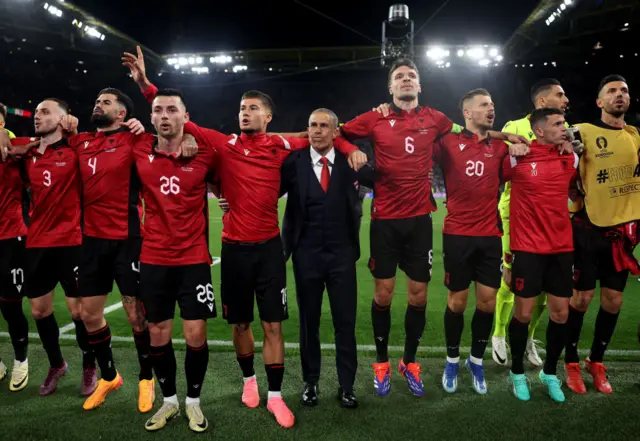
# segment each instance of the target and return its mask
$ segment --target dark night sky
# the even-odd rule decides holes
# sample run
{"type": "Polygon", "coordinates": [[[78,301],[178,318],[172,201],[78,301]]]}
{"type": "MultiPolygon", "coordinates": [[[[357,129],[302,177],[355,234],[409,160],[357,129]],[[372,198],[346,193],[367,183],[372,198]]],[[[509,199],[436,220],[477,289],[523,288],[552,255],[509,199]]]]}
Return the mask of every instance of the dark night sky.
{"type": "MultiPolygon", "coordinates": [[[[174,0],[170,1],[126,0],[71,0],[76,4],[105,22],[159,53],[184,51],[326,46],[370,45],[375,43],[328,20],[291,0],[260,1],[248,0],[233,1],[225,0],[174,0]]],[[[502,44],[532,11],[539,0],[451,0],[415,38],[416,44],[433,43],[475,43],[502,44]]],[[[396,1],[364,0],[301,0],[306,4],[378,41],[381,39],[381,21],[387,17],[389,6],[396,1]]],[[[415,22],[416,31],[441,6],[444,0],[404,1],[410,7],[410,16],[415,22]]]]}

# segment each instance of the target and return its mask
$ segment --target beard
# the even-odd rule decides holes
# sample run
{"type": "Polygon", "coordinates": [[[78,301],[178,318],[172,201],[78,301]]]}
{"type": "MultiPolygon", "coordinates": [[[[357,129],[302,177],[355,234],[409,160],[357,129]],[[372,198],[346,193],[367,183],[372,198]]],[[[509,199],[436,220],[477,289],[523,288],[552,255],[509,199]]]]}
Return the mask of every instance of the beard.
{"type": "Polygon", "coordinates": [[[109,117],[109,116],[105,114],[101,114],[93,113],[91,119],[92,123],[98,128],[102,128],[111,126],[114,122],[114,120],[109,117]]]}
{"type": "Polygon", "coordinates": [[[43,128],[37,129],[35,131],[35,135],[40,137],[44,137],[53,133],[56,131],[57,127],[50,128],[46,128],[42,127],[43,128]]]}
{"type": "Polygon", "coordinates": [[[626,113],[629,107],[620,109],[621,108],[611,107],[613,108],[605,109],[605,112],[616,118],[618,118],[623,117],[626,113]]]}
{"type": "Polygon", "coordinates": [[[416,94],[404,92],[400,95],[397,96],[398,100],[403,101],[407,101],[409,102],[414,100],[418,97],[417,96],[416,94]]]}

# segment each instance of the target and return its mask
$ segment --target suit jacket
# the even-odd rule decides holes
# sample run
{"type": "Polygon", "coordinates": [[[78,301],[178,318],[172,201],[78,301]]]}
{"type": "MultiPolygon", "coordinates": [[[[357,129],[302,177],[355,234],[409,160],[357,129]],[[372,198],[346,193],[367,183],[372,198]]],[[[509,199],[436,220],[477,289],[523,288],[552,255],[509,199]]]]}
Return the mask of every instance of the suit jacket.
{"type": "MultiPolygon", "coordinates": [[[[288,192],[286,208],[282,224],[282,240],[286,260],[297,247],[302,230],[305,215],[308,186],[310,175],[314,173],[311,163],[310,147],[293,152],[284,162],[281,173],[281,196],[288,192]]],[[[360,219],[362,215],[362,202],[359,197],[358,190],[359,185],[373,186],[374,174],[373,170],[369,165],[365,165],[357,172],[350,168],[344,155],[337,152],[331,173],[331,179],[339,179],[347,195],[349,208],[348,212],[349,218],[349,236],[353,247],[356,252],[356,261],[360,256],[359,231],[360,219]]]]}

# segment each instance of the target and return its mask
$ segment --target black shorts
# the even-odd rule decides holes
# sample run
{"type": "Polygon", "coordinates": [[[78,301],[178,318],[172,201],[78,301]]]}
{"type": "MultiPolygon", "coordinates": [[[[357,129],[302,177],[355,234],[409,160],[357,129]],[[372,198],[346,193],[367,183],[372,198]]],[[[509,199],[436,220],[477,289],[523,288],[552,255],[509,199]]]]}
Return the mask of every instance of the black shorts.
{"type": "Polygon", "coordinates": [[[370,230],[370,257],[368,266],[375,279],[392,279],[396,274],[397,266],[412,280],[418,282],[430,282],[433,259],[432,219],[430,214],[404,219],[375,219],[371,221],[370,230]]]}
{"type": "Polygon", "coordinates": [[[250,244],[222,242],[221,255],[221,291],[223,310],[223,317],[231,324],[252,322],[254,318],[254,296],[257,303],[260,319],[265,322],[274,323],[288,319],[288,312],[286,288],[286,271],[284,254],[280,235],[262,243],[250,244]]]}
{"type": "Polygon", "coordinates": [[[0,301],[20,301],[25,293],[25,276],[26,250],[25,246],[26,242],[26,236],[15,238],[0,240],[0,301]]]}
{"type": "Polygon", "coordinates": [[[605,237],[604,229],[589,224],[584,220],[580,219],[573,222],[573,233],[575,253],[574,276],[574,288],[579,291],[588,291],[596,289],[596,281],[600,280],[600,286],[620,292],[624,291],[629,275],[629,270],[617,271],[614,264],[613,257],[612,242],[605,237]]]}
{"type": "Polygon", "coordinates": [[[211,275],[210,265],[206,263],[180,266],[165,266],[140,263],[140,298],[143,304],[146,318],[151,323],[158,323],[175,318],[175,304],[178,303],[180,310],[180,315],[183,320],[205,320],[216,317],[217,313],[211,275]]]}
{"type": "Polygon", "coordinates": [[[445,286],[452,292],[464,291],[469,288],[470,283],[474,281],[491,288],[499,289],[501,282],[501,272],[502,242],[500,237],[479,237],[443,234],[443,257],[445,272],[445,286]]]}
{"type": "Polygon", "coordinates": [[[113,282],[117,283],[120,293],[124,296],[137,297],[139,290],[139,276],[140,269],[139,262],[142,240],[141,238],[132,238],[121,240],[104,239],[84,236],[83,241],[79,275],[79,287],[82,297],[101,296],[110,293],[113,289],[113,282]]]}
{"type": "Polygon", "coordinates": [[[573,292],[572,272],[573,268],[573,252],[568,252],[556,254],[538,254],[512,250],[513,259],[512,270],[512,292],[517,296],[525,298],[536,297],[544,292],[557,297],[570,298],[573,292]]]}
{"type": "Polygon", "coordinates": [[[60,283],[67,297],[76,298],[80,296],[78,286],[78,269],[81,256],[81,245],[76,246],[43,248],[26,248],[26,272],[25,277],[26,281],[25,292],[26,296],[30,299],[41,297],[54,290],[58,283],[60,283]]]}

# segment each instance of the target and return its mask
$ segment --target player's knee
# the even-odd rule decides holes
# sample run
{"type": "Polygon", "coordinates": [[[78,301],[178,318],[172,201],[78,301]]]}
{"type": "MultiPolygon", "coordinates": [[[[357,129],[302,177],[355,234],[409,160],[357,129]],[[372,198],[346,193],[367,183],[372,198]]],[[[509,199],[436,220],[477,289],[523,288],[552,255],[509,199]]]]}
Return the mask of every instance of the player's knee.
{"type": "MultiPolygon", "coordinates": [[[[427,300],[427,296],[426,289],[416,289],[412,290],[409,290],[408,295],[408,303],[412,305],[422,307],[426,305],[427,300]]],[[[465,302],[466,305],[466,299],[465,302]]]]}
{"type": "Polygon", "coordinates": [[[556,323],[563,324],[567,322],[568,318],[568,308],[562,308],[564,309],[554,310],[549,309],[549,316],[552,321],[556,323]]]}
{"type": "Polygon", "coordinates": [[[496,302],[496,298],[491,298],[493,299],[477,299],[476,304],[477,309],[478,309],[483,312],[487,313],[491,313],[495,312],[496,302]]]}
{"type": "Polygon", "coordinates": [[[623,299],[622,293],[614,291],[607,289],[603,289],[601,296],[601,305],[607,312],[612,313],[617,313],[621,310],[623,299]]]}
{"type": "Polygon", "coordinates": [[[127,319],[133,330],[137,332],[142,332],[147,327],[146,322],[142,314],[137,311],[133,311],[127,310],[127,319]]]}
{"type": "Polygon", "coordinates": [[[514,317],[521,323],[528,323],[531,321],[532,315],[532,311],[514,311],[514,317]]]}
{"type": "Polygon", "coordinates": [[[589,291],[575,291],[571,303],[574,308],[578,310],[583,312],[587,310],[594,296],[595,291],[591,290],[589,291]]]}
{"type": "Polygon", "coordinates": [[[101,325],[103,320],[104,314],[100,311],[95,311],[89,308],[81,308],[79,316],[85,324],[88,329],[95,329],[101,325]]]}
{"type": "Polygon", "coordinates": [[[282,338],[282,332],[281,323],[276,323],[262,322],[262,326],[264,331],[265,338],[268,340],[278,340],[282,338]]]}
{"type": "Polygon", "coordinates": [[[394,293],[393,291],[393,287],[389,287],[384,285],[379,285],[375,287],[374,300],[379,306],[386,306],[391,305],[394,293]]]}
{"type": "Polygon", "coordinates": [[[51,307],[44,306],[42,307],[36,306],[32,306],[31,312],[32,316],[35,320],[39,320],[44,318],[47,317],[53,313],[53,311],[51,307]]]}
{"type": "Polygon", "coordinates": [[[185,328],[185,340],[187,344],[192,347],[200,347],[205,343],[206,339],[206,326],[204,327],[191,327],[187,330],[185,328]]]}
{"type": "Polygon", "coordinates": [[[150,324],[149,325],[150,340],[152,346],[161,346],[166,344],[170,341],[171,337],[171,327],[167,325],[163,322],[160,323],[150,324]]]}
{"type": "Polygon", "coordinates": [[[466,308],[467,304],[467,299],[462,296],[458,295],[452,295],[450,292],[448,299],[448,308],[453,312],[459,314],[464,312],[466,308]]]}
{"type": "Polygon", "coordinates": [[[251,328],[251,324],[249,323],[238,323],[233,325],[233,330],[235,334],[241,337],[245,335],[250,332],[251,328]]]}

